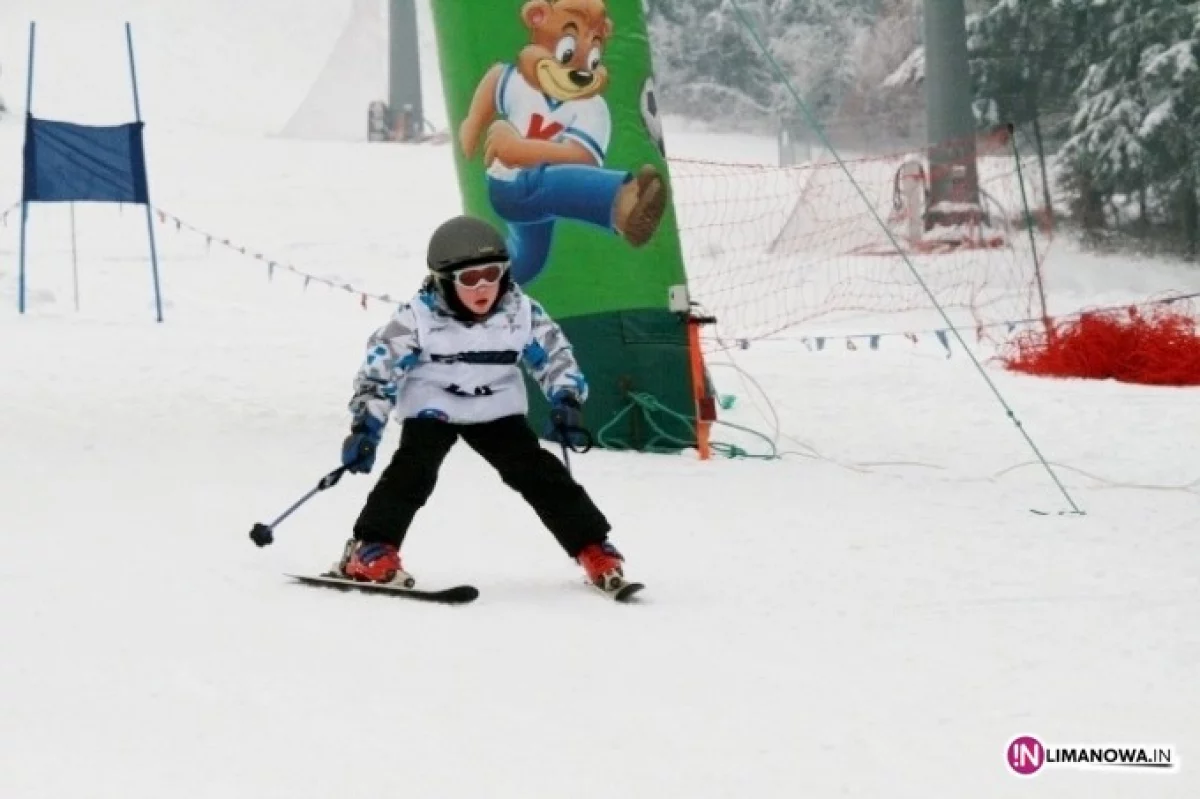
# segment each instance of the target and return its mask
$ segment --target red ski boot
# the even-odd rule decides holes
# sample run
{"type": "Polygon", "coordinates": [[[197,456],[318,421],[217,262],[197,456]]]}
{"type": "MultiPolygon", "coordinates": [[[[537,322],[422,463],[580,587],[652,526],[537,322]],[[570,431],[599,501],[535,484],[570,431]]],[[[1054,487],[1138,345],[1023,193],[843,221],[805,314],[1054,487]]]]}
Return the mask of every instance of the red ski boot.
{"type": "Polygon", "coordinates": [[[347,544],[337,569],[343,576],[357,581],[379,583],[392,583],[411,588],[416,584],[414,578],[403,570],[401,559],[397,547],[389,544],[364,542],[351,539],[347,544]]]}
{"type": "Polygon", "coordinates": [[[612,591],[625,583],[622,565],[624,558],[611,543],[606,542],[602,544],[591,544],[581,550],[577,557],[577,561],[584,569],[590,581],[597,587],[606,591],[612,591]]]}

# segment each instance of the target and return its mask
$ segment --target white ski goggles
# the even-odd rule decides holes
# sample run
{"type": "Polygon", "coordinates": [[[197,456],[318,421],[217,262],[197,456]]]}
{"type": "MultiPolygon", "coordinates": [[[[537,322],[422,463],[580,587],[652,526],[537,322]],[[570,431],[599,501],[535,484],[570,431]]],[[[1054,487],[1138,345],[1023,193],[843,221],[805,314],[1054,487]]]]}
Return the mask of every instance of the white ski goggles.
{"type": "Polygon", "coordinates": [[[486,285],[492,285],[498,283],[509,269],[509,262],[495,262],[459,269],[453,273],[455,283],[465,288],[475,288],[486,285]]]}

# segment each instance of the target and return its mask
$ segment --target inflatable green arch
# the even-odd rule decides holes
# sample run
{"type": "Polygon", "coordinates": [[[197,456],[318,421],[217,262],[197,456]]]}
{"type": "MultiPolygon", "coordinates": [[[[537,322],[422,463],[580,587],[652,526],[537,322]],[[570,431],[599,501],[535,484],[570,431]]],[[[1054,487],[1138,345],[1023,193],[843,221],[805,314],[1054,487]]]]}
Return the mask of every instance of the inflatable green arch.
{"type": "MultiPolygon", "coordinates": [[[[701,369],[694,334],[689,345],[689,313],[685,273],[655,97],[651,57],[641,0],[433,0],[445,97],[464,211],[490,220],[506,231],[513,254],[513,277],[562,324],[588,377],[591,396],[586,413],[590,428],[605,432],[599,443],[640,449],[672,449],[654,436],[652,421],[669,428],[675,450],[696,444],[697,432],[646,418],[630,396],[649,393],[669,409],[696,421],[695,372],[701,369]]],[[[531,423],[540,430],[545,420],[545,402],[531,403],[531,423]]]]}

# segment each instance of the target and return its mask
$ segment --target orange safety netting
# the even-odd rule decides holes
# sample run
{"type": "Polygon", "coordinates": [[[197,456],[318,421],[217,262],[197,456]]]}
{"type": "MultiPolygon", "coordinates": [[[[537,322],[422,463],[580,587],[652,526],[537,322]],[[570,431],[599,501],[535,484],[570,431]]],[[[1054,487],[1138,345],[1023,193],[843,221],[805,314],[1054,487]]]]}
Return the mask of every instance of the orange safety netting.
{"type": "Polygon", "coordinates": [[[1134,307],[1125,312],[1105,311],[1084,313],[1079,318],[1050,324],[1046,330],[1030,331],[1015,338],[1001,360],[1008,369],[1039,376],[1118,380],[1122,382],[1164,386],[1200,386],[1200,340],[1195,319],[1191,314],[1176,308],[1158,306],[1145,313],[1134,307]]]}

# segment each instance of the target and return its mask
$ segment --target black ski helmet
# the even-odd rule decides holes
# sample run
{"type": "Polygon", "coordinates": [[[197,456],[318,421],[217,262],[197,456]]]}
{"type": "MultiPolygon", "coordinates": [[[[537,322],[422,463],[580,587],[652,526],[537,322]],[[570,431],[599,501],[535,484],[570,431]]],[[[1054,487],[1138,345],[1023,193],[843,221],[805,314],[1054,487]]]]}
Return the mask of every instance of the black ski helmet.
{"type": "MultiPolygon", "coordinates": [[[[453,313],[460,318],[469,319],[476,316],[461,303],[454,289],[454,272],[467,267],[493,263],[508,263],[509,255],[505,238],[491,224],[474,217],[461,215],[452,218],[441,224],[431,236],[427,251],[427,264],[430,271],[433,286],[453,313]]],[[[507,292],[511,284],[510,273],[506,270],[501,279],[497,301],[507,292]]]]}

